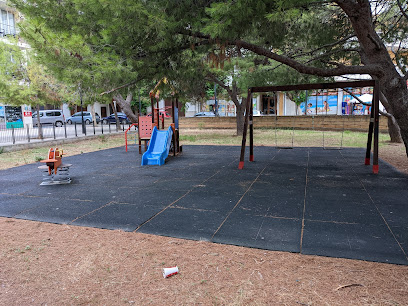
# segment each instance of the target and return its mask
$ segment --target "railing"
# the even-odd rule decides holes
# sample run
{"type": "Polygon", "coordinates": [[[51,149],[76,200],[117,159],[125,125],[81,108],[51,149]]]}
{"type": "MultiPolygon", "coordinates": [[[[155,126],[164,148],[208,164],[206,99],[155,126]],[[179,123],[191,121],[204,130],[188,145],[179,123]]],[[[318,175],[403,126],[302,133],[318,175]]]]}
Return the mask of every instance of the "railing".
{"type": "Polygon", "coordinates": [[[130,125],[125,132],[125,141],[126,153],[128,150],[128,133],[133,126],[135,126],[135,131],[137,131],[138,125],[137,123],[134,123],[130,125]]]}
{"type": "Polygon", "coordinates": [[[60,127],[53,125],[42,124],[42,133],[43,137],[41,138],[39,134],[39,128],[27,125],[23,127],[16,127],[12,125],[7,128],[4,127],[0,129],[0,145],[8,145],[22,143],[37,142],[49,139],[80,138],[89,135],[100,135],[113,133],[124,132],[127,127],[130,127],[130,124],[120,124],[120,129],[117,128],[116,123],[112,123],[104,124],[101,122],[98,124],[93,123],[88,125],[85,124],[84,129],[82,128],[82,124],[78,123],[70,124],[65,124],[60,127]]]}

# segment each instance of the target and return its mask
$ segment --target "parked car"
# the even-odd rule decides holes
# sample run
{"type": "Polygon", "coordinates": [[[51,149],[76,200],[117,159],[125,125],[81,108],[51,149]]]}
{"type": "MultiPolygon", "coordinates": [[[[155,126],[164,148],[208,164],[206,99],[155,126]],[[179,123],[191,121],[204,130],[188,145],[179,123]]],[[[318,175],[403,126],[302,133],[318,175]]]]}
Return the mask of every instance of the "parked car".
{"type": "Polygon", "coordinates": [[[212,112],[200,112],[198,113],[197,113],[193,116],[198,117],[215,117],[215,114],[212,112]]]}
{"type": "MultiPolygon", "coordinates": [[[[126,115],[127,114],[121,113],[123,112],[118,112],[117,115],[120,123],[131,123],[131,122],[126,115]]],[[[115,115],[114,113],[108,116],[109,117],[104,117],[102,120],[103,124],[114,123],[116,123],[115,115]]]]}
{"type": "MultiPolygon", "coordinates": [[[[65,119],[62,110],[40,110],[39,113],[40,119],[40,123],[43,124],[50,124],[54,125],[58,127],[63,126],[65,119]]],[[[38,126],[38,124],[37,111],[34,111],[32,116],[33,126],[38,126]]]]}
{"type": "MultiPolygon", "coordinates": [[[[75,113],[65,121],[69,124],[78,123],[82,123],[82,117],[81,112],[76,112],[78,113],[75,113]]],[[[83,115],[83,116],[85,124],[90,124],[94,121],[92,116],[91,112],[85,112],[84,110],[83,115]]],[[[100,122],[100,117],[98,113],[95,113],[96,120],[96,124],[100,122]]]]}
{"type": "Polygon", "coordinates": [[[259,110],[253,110],[253,116],[261,116],[261,114],[259,110]]]}

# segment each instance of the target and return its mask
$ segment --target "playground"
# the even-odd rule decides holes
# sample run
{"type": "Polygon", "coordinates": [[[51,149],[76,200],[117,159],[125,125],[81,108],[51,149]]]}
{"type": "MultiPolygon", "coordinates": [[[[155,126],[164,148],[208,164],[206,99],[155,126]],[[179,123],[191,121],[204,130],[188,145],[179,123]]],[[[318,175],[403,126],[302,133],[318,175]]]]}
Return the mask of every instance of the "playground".
{"type": "MultiPolygon", "coordinates": [[[[278,146],[278,135],[275,129],[275,146],[255,146],[252,116],[248,102],[242,146],[185,145],[182,153],[178,138],[177,119],[167,130],[159,131],[159,115],[146,118],[148,137],[142,137],[143,128],[138,126],[139,145],[126,141],[126,146],[61,158],[63,150],[51,149],[42,165],[30,164],[1,171],[0,218],[6,249],[2,255],[7,263],[17,253],[14,263],[0,273],[0,278],[7,280],[18,274],[16,284],[30,281],[33,285],[28,296],[35,296],[40,304],[52,299],[61,303],[178,303],[202,303],[231,304],[267,303],[273,300],[283,303],[296,303],[304,305],[326,303],[404,303],[407,292],[406,269],[408,265],[407,207],[406,202],[408,177],[378,158],[378,113],[371,116],[367,149],[343,147],[343,131],[340,146],[326,146],[328,131],[323,131],[323,147],[294,147],[294,129],[288,144],[278,146]],[[179,265],[181,274],[173,277],[167,288],[156,280],[157,273],[165,266],[179,265]],[[38,168],[45,170],[48,177],[70,170],[69,183],[45,184],[38,168]],[[58,287],[59,295],[41,289],[42,283],[34,280],[35,273],[39,273],[47,288],[58,287]],[[141,156],[142,138],[150,139],[149,147],[141,156]],[[246,129],[249,128],[249,149],[245,153],[246,129]],[[108,296],[99,284],[110,287],[108,296]],[[49,271],[48,267],[61,266],[62,275],[60,269],[49,271]],[[270,286],[280,289],[271,291],[264,291],[270,286]],[[372,136],[374,143],[372,156],[370,151],[372,136]],[[61,279],[48,281],[48,275],[61,279]],[[41,271],[35,263],[41,260],[41,271]]],[[[7,283],[2,286],[18,296],[6,295],[4,300],[30,303],[14,284],[7,283]]]]}
{"type": "Polygon", "coordinates": [[[375,175],[362,162],[364,149],[323,150],[319,148],[297,148],[287,150],[270,147],[255,147],[255,162],[247,162],[244,170],[237,170],[240,147],[228,146],[188,146],[182,155],[169,158],[165,166],[141,166],[141,157],[137,151],[137,146],[130,146],[127,153],[122,147],[64,158],[64,163],[72,164],[71,171],[72,184],[38,187],[42,179],[36,163],[1,171],[2,186],[0,216],[54,223],[128,231],[264,249],[407,265],[407,230],[408,208],[406,204],[408,177],[385,163],[381,163],[381,175],[375,175]]]}
{"type": "MultiPolygon", "coordinates": [[[[26,165],[1,171],[1,215],[0,222],[3,250],[0,277],[4,289],[0,294],[3,301],[13,303],[44,303],[52,301],[59,303],[136,303],[140,304],[166,302],[184,304],[199,302],[242,305],[255,302],[268,304],[272,299],[280,303],[321,304],[340,304],[365,303],[370,304],[405,303],[407,291],[407,266],[346,259],[340,257],[407,264],[401,250],[406,251],[406,191],[400,189],[407,184],[407,177],[380,160],[380,175],[372,175],[370,166],[363,165],[364,149],[324,150],[320,148],[297,148],[286,150],[269,147],[255,147],[255,162],[245,164],[244,170],[237,170],[240,146],[185,146],[182,155],[169,158],[164,166],[140,166],[141,159],[137,145],[131,145],[127,154],[123,147],[64,157],[63,163],[71,163],[72,184],[41,187],[42,175],[38,168],[40,163],[26,165]],[[181,274],[163,281],[161,268],[178,264],[181,274]],[[237,247],[229,244],[247,245],[255,248],[237,247]],[[268,251],[281,249],[291,252],[268,251]],[[307,253],[325,256],[312,256],[307,253]]],[[[74,151],[68,147],[63,151],[74,151]]]]}

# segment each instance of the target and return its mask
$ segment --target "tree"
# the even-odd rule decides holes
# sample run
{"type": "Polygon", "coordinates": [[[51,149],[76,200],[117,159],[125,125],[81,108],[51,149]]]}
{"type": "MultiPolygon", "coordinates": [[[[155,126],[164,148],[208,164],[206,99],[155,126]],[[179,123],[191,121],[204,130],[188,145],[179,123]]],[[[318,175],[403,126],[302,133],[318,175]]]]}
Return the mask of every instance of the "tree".
{"type": "Polygon", "coordinates": [[[176,80],[169,75],[175,72],[175,63],[190,53],[193,59],[197,54],[210,53],[215,47],[236,48],[238,53],[254,54],[266,58],[273,67],[280,63],[302,74],[318,76],[324,78],[352,74],[368,74],[380,82],[382,93],[388,101],[384,103],[388,113],[393,114],[399,126],[408,153],[408,100],[406,60],[403,54],[403,46],[408,33],[407,7],[396,0],[338,0],[326,1],[304,0],[228,0],[220,1],[194,0],[179,0],[176,6],[168,0],[106,2],[102,0],[77,0],[52,2],[28,0],[14,0],[18,8],[26,15],[44,25],[55,33],[70,35],[80,35],[84,43],[93,54],[108,55],[119,63],[119,67],[128,69],[130,79],[121,84],[133,85],[142,79],[159,79],[164,76],[176,80]],[[394,56],[390,55],[389,45],[396,46],[394,56]]]}
{"type": "MultiPolygon", "coordinates": [[[[40,118],[38,113],[40,105],[51,104],[59,104],[64,100],[69,100],[72,94],[66,86],[58,81],[49,73],[45,67],[37,63],[29,50],[22,50],[18,45],[18,41],[14,39],[10,38],[6,41],[0,42],[0,94],[2,101],[7,104],[18,106],[25,105],[36,106],[38,119],[40,118]]],[[[42,138],[42,128],[39,124],[39,137],[42,138]]]]}
{"type": "Polygon", "coordinates": [[[402,137],[408,154],[408,102],[406,57],[401,55],[407,52],[402,48],[408,29],[408,24],[405,16],[406,7],[398,7],[396,1],[342,0],[320,2],[306,1],[237,1],[233,7],[225,1],[213,4],[207,11],[210,15],[209,21],[203,31],[198,34],[191,31],[190,35],[198,36],[202,39],[217,37],[237,46],[286,65],[302,73],[327,77],[338,76],[346,74],[369,74],[374,79],[379,80],[382,92],[386,99],[382,100],[388,112],[394,116],[400,128],[402,137]],[[273,31],[264,31],[272,27],[273,31]],[[394,46],[394,50],[386,46],[394,46]],[[394,53],[393,58],[389,51],[394,53]]]}

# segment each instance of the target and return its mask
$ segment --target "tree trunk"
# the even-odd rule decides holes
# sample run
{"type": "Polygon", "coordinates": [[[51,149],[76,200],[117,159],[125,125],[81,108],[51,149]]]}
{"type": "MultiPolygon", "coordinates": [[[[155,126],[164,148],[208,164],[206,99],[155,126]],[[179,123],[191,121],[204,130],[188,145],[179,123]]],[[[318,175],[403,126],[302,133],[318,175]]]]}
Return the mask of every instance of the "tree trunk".
{"type": "MultiPolygon", "coordinates": [[[[397,143],[401,143],[402,141],[400,130],[400,129],[396,121],[394,116],[390,113],[388,112],[384,112],[380,111],[380,114],[386,117],[387,117],[388,129],[389,137],[390,135],[391,142],[397,143]]],[[[385,107],[387,109],[391,109],[390,105],[388,100],[382,92],[380,94],[380,100],[385,107]]],[[[363,102],[355,95],[350,91],[346,89],[343,90],[352,96],[362,104],[369,107],[373,105],[372,104],[363,102]]]]}
{"type": "Polygon", "coordinates": [[[393,115],[389,114],[387,117],[388,122],[388,130],[390,137],[390,141],[393,143],[402,143],[402,139],[399,126],[398,125],[393,115]]]}
{"type": "Polygon", "coordinates": [[[402,139],[405,145],[407,157],[408,155],[408,92],[406,80],[397,71],[384,43],[375,30],[371,10],[370,2],[367,0],[354,1],[342,0],[334,0],[343,10],[348,16],[352,25],[361,47],[360,57],[364,65],[378,66],[376,73],[370,73],[374,79],[378,79],[380,84],[381,90],[388,101],[389,106],[386,110],[393,115],[400,129],[402,139]]]}
{"type": "Polygon", "coordinates": [[[116,107],[114,103],[112,102],[114,101],[111,101],[111,105],[114,112],[116,124],[116,127],[117,131],[120,130],[120,124],[119,119],[117,113],[116,107]]]}
{"type": "Polygon", "coordinates": [[[239,136],[243,134],[245,118],[244,114],[245,114],[246,99],[244,98],[242,98],[242,102],[239,104],[237,105],[236,103],[236,128],[237,136],[239,136]]]}
{"type": "Polygon", "coordinates": [[[95,111],[94,102],[91,106],[91,113],[93,120],[95,126],[97,124],[96,119],[95,111]]]}
{"type": "Polygon", "coordinates": [[[122,95],[119,93],[115,94],[114,97],[114,98],[128,118],[132,123],[137,123],[138,119],[138,118],[137,114],[134,113],[131,107],[131,103],[133,96],[130,92],[129,92],[125,100],[122,95]]]}
{"type": "Polygon", "coordinates": [[[40,116],[40,108],[39,103],[36,108],[37,117],[38,133],[39,139],[43,140],[41,139],[45,138],[43,136],[43,131],[42,126],[40,120],[41,119],[40,116]]]}

